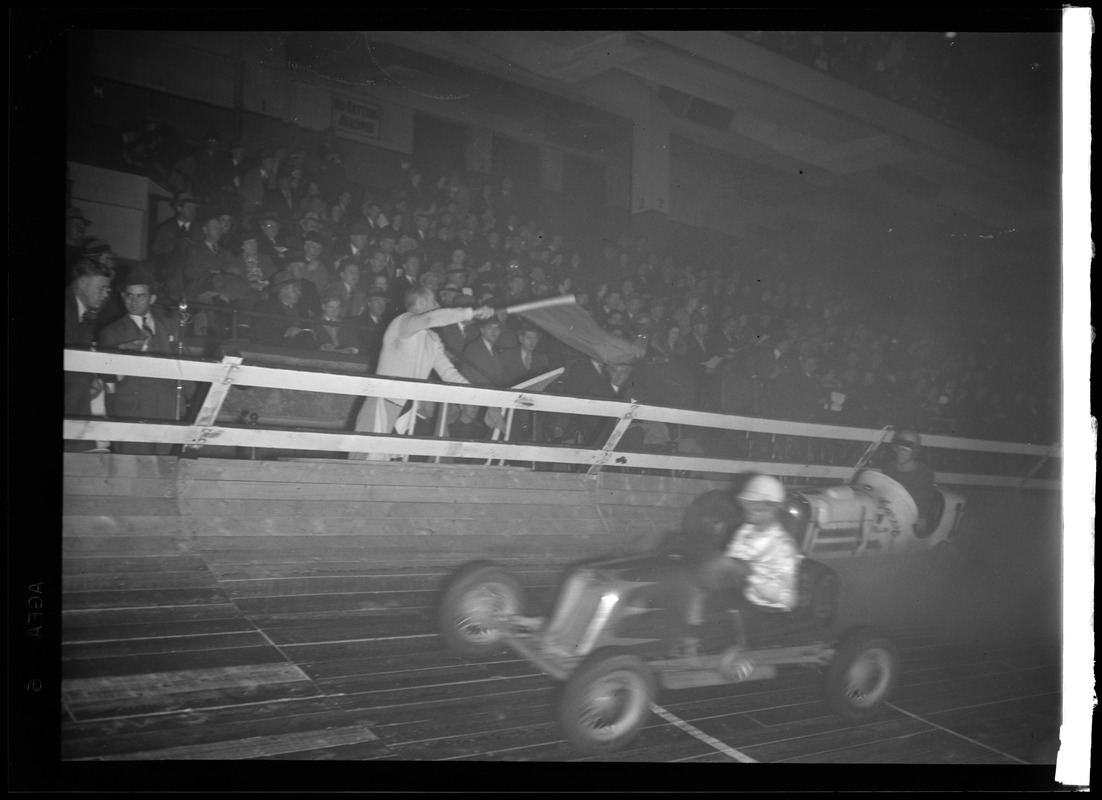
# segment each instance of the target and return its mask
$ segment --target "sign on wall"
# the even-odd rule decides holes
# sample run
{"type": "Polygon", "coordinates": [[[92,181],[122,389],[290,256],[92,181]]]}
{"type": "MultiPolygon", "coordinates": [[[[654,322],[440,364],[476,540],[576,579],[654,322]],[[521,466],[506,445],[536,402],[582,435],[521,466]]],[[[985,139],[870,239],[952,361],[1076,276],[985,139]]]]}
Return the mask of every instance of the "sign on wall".
{"type": "Polygon", "coordinates": [[[337,133],[360,141],[378,141],[380,137],[380,128],[381,110],[379,105],[352,96],[333,94],[332,109],[332,126],[337,133]]]}

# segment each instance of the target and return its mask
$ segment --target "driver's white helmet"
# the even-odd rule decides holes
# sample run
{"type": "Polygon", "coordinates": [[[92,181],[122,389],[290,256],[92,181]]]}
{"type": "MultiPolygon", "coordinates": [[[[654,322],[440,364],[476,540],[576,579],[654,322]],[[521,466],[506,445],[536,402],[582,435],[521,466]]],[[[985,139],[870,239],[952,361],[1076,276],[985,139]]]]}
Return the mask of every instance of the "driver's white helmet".
{"type": "Polygon", "coordinates": [[[737,495],[738,499],[748,501],[769,502],[782,503],[785,498],[785,490],[783,485],[777,478],[768,475],[758,474],[749,479],[737,495]]]}

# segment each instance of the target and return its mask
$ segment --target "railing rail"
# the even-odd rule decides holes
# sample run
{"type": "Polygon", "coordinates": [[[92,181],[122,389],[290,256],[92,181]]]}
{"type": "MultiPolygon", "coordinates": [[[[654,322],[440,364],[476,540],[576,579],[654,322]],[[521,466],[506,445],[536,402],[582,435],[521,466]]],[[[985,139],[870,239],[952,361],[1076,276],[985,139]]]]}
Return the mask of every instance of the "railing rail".
{"type": "MultiPolygon", "coordinates": [[[[722,431],[871,443],[882,436],[883,430],[774,420],[625,402],[512,390],[252,365],[232,356],[216,361],[66,348],[64,362],[65,371],[126,375],[209,383],[212,387],[194,423],[68,418],[64,420],[64,439],[177,443],[189,448],[207,445],[389,454],[572,464],[594,467],[609,466],[728,474],[758,470],[792,478],[849,480],[853,464],[843,466],[671,454],[616,451],[619,435],[613,435],[603,448],[513,442],[459,440],[417,436],[273,429],[251,425],[217,425],[218,410],[231,385],[360,396],[376,396],[443,403],[616,418],[615,432],[621,434],[631,422],[652,422],[722,431]]],[[[955,450],[1012,455],[1051,460],[1061,458],[1060,446],[1046,446],[929,435],[925,446],[955,450]]],[[[1010,475],[938,472],[942,483],[1058,489],[1060,481],[1010,475]]]]}

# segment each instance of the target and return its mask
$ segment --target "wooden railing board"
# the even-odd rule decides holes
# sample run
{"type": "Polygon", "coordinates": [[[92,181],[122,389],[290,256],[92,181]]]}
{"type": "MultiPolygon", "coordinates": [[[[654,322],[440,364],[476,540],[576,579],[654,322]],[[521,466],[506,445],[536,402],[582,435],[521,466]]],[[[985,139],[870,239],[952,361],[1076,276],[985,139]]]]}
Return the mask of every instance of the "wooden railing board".
{"type": "Polygon", "coordinates": [[[185,535],[127,536],[110,535],[96,536],[84,536],[67,529],[63,523],[62,556],[73,556],[90,555],[100,557],[108,557],[112,556],[127,557],[142,555],[170,555],[176,553],[193,551],[189,536],[185,535]]]}
{"type": "Polygon", "coordinates": [[[154,542],[159,539],[165,540],[187,533],[187,522],[179,516],[178,510],[170,515],[161,515],[153,516],[134,514],[96,515],[64,514],[61,519],[63,548],[69,544],[70,540],[82,538],[108,537],[129,539],[144,538],[154,542]]]}
{"type": "Polygon", "coordinates": [[[65,496],[119,497],[149,497],[172,498],[176,496],[178,483],[175,479],[154,478],[80,477],[68,476],[63,479],[62,488],[65,496]]]}
{"type": "Polygon", "coordinates": [[[496,488],[503,487],[579,490],[590,490],[597,483],[592,476],[577,473],[535,472],[528,468],[458,464],[436,464],[412,462],[378,462],[331,459],[318,460],[294,459],[274,461],[200,458],[181,462],[180,477],[192,480],[244,481],[311,484],[316,483],[334,483],[351,485],[496,488]]]}
{"type": "MultiPolygon", "coordinates": [[[[205,517],[260,517],[281,518],[348,517],[369,520],[376,518],[403,518],[413,520],[438,521],[443,524],[459,519],[478,520],[526,520],[553,519],[566,520],[598,518],[600,512],[592,505],[545,504],[515,505],[498,504],[398,502],[378,501],[374,502],[298,500],[293,499],[251,500],[191,498],[183,496],[179,498],[179,512],[190,521],[200,522],[205,517]]],[[[89,507],[77,505],[77,510],[85,512],[89,507]]],[[[105,502],[103,507],[118,510],[105,502]]]]}
{"type": "Polygon", "coordinates": [[[66,477],[165,479],[176,479],[181,463],[177,456],[130,455],[123,457],[111,454],[71,453],[63,453],[62,475],[66,477]]]}
{"type": "Polygon", "coordinates": [[[503,504],[537,506],[590,505],[594,502],[593,489],[576,490],[500,487],[440,487],[326,483],[289,483],[205,480],[201,481],[182,481],[179,486],[179,497],[198,501],[213,500],[245,501],[254,500],[293,500],[354,503],[479,504],[503,504]]]}
{"type": "Polygon", "coordinates": [[[129,573],[190,572],[208,572],[208,567],[201,557],[194,555],[179,555],[175,556],[150,556],[127,558],[75,557],[67,557],[62,559],[62,574],[68,576],[129,573]]]}
{"type": "Polygon", "coordinates": [[[62,500],[62,517],[97,516],[159,516],[166,517],[175,516],[180,513],[176,497],[136,497],[114,496],[91,496],[64,494],[62,500]]]}

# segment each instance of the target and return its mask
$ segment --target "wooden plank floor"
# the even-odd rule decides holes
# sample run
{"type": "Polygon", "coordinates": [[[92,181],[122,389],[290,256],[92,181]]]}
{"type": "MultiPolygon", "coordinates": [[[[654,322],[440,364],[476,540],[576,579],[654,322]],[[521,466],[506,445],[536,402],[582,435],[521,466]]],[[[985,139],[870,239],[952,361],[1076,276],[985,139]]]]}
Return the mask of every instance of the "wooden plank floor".
{"type": "MultiPolygon", "coordinates": [[[[62,657],[62,757],[63,761],[189,759],[698,762],[734,761],[737,753],[760,762],[963,764],[1054,764],[1061,711],[1059,645],[1042,639],[983,641],[914,625],[890,631],[900,646],[905,671],[893,702],[877,720],[852,727],[829,713],[816,672],[795,669],[767,682],[666,692],[657,699],[662,709],[690,726],[691,732],[655,714],[630,750],[598,759],[583,759],[564,744],[554,722],[555,683],[510,654],[466,661],[442,652],[432,621],[432,603],[445,569],[411,566],[385,568],[362,562],[221,562],[215,553],[105,559],[72,553],[66,557],[62,657]]],[[[549,600],[558,567],[518,567],[536,614],[549,600]]]]}

